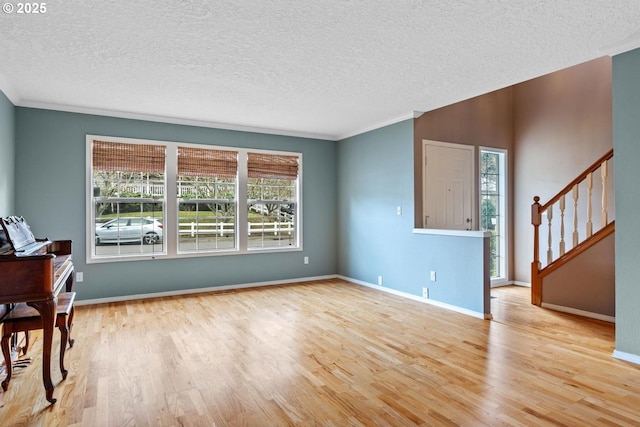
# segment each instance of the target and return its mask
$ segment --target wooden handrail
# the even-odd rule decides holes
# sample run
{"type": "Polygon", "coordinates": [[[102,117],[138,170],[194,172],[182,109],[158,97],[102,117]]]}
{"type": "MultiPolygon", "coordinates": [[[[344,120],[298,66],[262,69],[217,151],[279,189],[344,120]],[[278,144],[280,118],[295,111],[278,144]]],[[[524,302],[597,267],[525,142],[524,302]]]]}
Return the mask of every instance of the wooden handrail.
{"type": "Polygon", "coordinates": [[[604,186],[606,179],[606,162],[614,157],[612,148],[586,169],[546,203],[540,206],[538,195],[534,197],[534,202],[531,207],[531,222],[534,228],[534,246],[533,261],[531,265],[531,300],[533,305],[542,305],[542,277],[562,265],[600,240],[605,236],[613,232],[615,228],[614,222],[608,223],[606,212],[606,193],[604,186]],[[552,261],[551,238],[551,226],[552,214],[550,210],[547,215],[549,223],[549,248],[547,256],[547,266],[542,270],[539,255],[539,227],[542,222],[542,213],[551,208],[556,202],[561,201],[561,217],[564,217],[564,197],[572,191],[574,200],[574,224],[577,224],[577,185],[587,179],[589,207],[588,207],[587,240],[578,243],[577,229],[574,225],[574,247],[568,252],[564,254],[564,222],[561,223],[561,241],[560,258],[552,261]],[[592,236],[591,232],[591,189],[592,179],[591,174],[602,167],[603,191],[602,228],[592,236]],[[590,239],[592,243],[587,243],[590,239]]]}
{"type": "Polygon", "coordinates": [[[605,154],[595,162],[569,184],[565,187],[552,198],[548,202],[541,206],[539,212],[543,212],[550,206],[557,202],[563,194],[566,194],[570,192],[574,186],[586,178],[588,174],[593,172],[597,170],[603,163],[613,157],[613,149],[605,154]]]}

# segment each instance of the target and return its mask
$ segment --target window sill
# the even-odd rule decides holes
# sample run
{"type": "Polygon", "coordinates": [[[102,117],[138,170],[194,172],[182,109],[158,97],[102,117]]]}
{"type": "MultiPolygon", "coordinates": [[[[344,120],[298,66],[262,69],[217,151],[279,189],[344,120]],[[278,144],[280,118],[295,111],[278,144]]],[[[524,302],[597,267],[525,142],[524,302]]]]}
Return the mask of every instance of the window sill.
{"type": "Polygon", "coordinates": [[[253,254],[280,253],[303,251],[302,246],[288,246],[279,248],[252,248],[242,251],[234,249],[227,250],[195,252],[165,253],[161,253],[141,255],[129,255],[97,257],[91,257],[91,254],[87,254],[87,264],[109,263],[131,261],[150,261],[164,259],[174,259],[204,257],[231,256],[253,254]]]}

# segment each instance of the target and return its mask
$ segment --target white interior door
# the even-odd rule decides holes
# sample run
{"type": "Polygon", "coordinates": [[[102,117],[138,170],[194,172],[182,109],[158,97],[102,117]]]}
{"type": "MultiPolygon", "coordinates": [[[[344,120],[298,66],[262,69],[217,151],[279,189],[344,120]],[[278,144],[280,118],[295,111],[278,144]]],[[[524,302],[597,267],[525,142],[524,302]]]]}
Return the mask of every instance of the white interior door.
{"type": "Polygon", "coordinates": [[[473,161],[474,147],[456,144],[452,144],[425,140],[423,144],[424,162],[424,222],[423,227],[430,228],[465,230],[472,229],[473,213],[472,207],[473,195],[473,161]]]}

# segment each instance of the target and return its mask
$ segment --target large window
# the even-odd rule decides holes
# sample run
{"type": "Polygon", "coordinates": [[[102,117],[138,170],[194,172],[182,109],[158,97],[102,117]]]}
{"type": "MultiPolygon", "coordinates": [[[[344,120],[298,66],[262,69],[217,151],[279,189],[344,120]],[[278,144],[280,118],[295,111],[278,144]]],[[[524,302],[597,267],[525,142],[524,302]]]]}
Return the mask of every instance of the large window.
{"type": "Polygon", "coordinates": [[[178,227],[178,252],[206,251],[220,249],[236,249],[236,213],[237,203],[236,192],[238,169],[238,151],[220,150],[204,148],[182,147],[178,148],[177,169],[178,227]]]}
{"type": "Polygon", "coordinates": [[[249,247],[273,247],[290,246],[296,243],[296,213],[298,166],[298,156],[291,156],[249,152],[248,157],[247,203],[248,215],[249,247]]]}
{"type": "Polygon", "coordinates": [[[277,250],[301,249],[300,216],[301,154],[166,142],[87,136],[88,170],[88,260],[93,261],[203,255],[227,254],[277,250]]]}
{"type": "Polygon", "coordinates": [[[92,147],[91,179],[92,199],[91,210],[95,227],[90,236],[93,241],[93,255],[100,257],[146,254],[165,253],[163,226],[166,202],[165,161],[165,147],[160,145],[119,143],[95,140],[92,147]]]}

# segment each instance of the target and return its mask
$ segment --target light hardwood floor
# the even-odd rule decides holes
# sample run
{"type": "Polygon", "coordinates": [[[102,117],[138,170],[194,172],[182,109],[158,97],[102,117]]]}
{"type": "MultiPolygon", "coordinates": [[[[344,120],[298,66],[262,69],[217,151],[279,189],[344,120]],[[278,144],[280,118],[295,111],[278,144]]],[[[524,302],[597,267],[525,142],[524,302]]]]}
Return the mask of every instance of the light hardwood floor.
{"type": "MultiPolygon", "coordinates": [[[[0,393],[0,424],[4,426],[420,426],[584,426],[640,425],[640,367],[611,358],[614,345],[614,325],[530,306],[528,288],[508,287],[492,290],[494,321],[485,321],[338,280],[235,291],[77,307],[73,332],[77,344],[65,354],[69,377],[62,382],[55,357],[52,362],[57,404],[50,406],[45,398],[40,369],[41,335],[35,334],[31,351],[35,363],[17,372],[6,393],[0,393]]],[[[58,331],[53,346],[59,345],[58,331]]]]}

